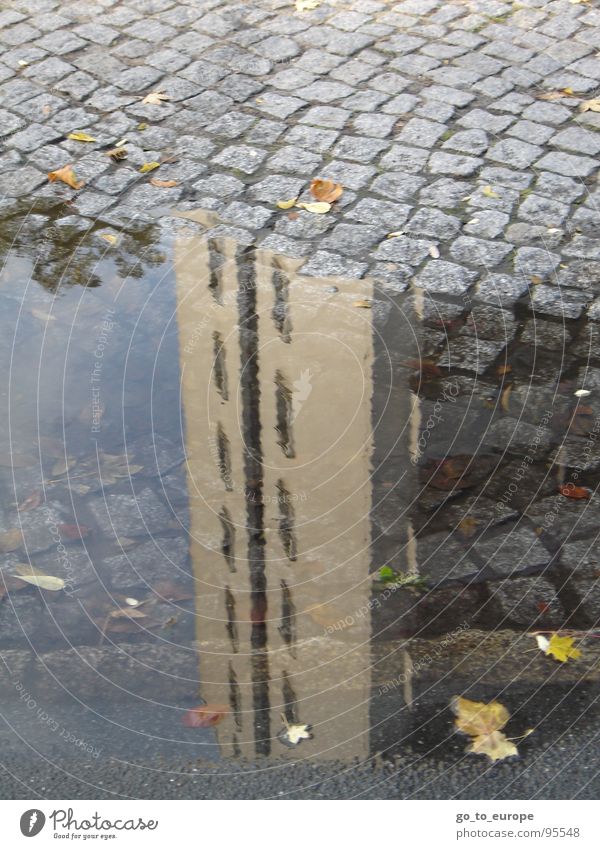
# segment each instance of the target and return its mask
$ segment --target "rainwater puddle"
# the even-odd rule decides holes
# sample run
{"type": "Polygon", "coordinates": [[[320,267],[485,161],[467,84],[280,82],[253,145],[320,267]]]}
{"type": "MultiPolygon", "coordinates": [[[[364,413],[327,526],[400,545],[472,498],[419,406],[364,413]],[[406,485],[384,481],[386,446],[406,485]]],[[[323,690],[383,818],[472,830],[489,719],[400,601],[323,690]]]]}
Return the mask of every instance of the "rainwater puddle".
{"type": "Polygon", "coordinates": [[[398,294],[369,280],[302,277],[297,262],[220,237],[208,218],[192,221],[173,218],[125,235],[95,224],[89,232],[53,225],[51,216],[29,212],[2,222],[5,261],[0,280],[0,382],[6,418],[0,448],[2,745],[80,776],[100,757],[143,767],[155,758],[202,763],[315,761],[351,763],[413,747],[463,756],[464,741],[453,735],[449,699],[458,692],[479,700],[500,698],[523,725],[532,723],[548,701],[549,687],[596,680],[594,646],[586,646],[579,668],[549,666],[527,631],[593,630],[600,610],[596,553],[600,368],[595,326],[549,321],[464,299],[437,302],[424,292],[398,294]],[[40,589],[40,575],[62,580],[62,589],[40,589]]]}

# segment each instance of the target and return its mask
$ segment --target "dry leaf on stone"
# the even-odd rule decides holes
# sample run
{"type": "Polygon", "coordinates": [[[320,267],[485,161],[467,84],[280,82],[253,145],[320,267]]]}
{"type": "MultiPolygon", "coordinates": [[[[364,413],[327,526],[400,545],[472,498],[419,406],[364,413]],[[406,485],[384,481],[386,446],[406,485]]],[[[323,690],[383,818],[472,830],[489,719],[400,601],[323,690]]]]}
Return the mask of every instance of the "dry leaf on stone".
{"type": "Polygon", "coordinates": [[[580,104],[579,109],[582,112],[591,111],[596,112],[600,112],[600,98],[596,98],[589,100],[585,101],[580,104]]]}
{"type": "Polygon", "coordinates": [[[155,161],[151,161],[153,162],[148,162],[143,164],[139,169],[140,173],[147,173],[152,171],[160,167],[160,163],[155,161]]]}
{"type": "Polygon", "coordinates": [[[90,135],[84,132],[80,132],[72,132],[68,134],[67,138],[74,141],[87,142],[96,142],[96,139],[90,135]]]}
{"type": "Polygon", "coordinates": [[[287,200],[277,201],[277,207],[281,209],[286,210],[290,209],[296,205],[297,197],[292,199],[287,200]]]}
{"type": "Polygon", "coordinates": [[[126,148],[122,146],[118,146],[106,152],[106,155],[115,161],[119,161],[126,158],[128,153],[126,148]]]}
{"type": "Polygon", "coordinates": [[[566,86],[566,88],[551,91],[538,95],[538,99],[548,101],[552,101],[566,97],[571,97],[574,93],[572,88],[566,86]]]}
{"type": "Polygon", "coordinates": [[[281,717],[284,727],[278,734],[278,739],[288,747],[294,747],[298,745],[304,740],[309,740],[313,738],[311,731],[311,726],[307,724],[295,723],[290,723],[282,713],[281,717]]]}
{"type": "Polygon", "coordinates": [[[142,99],[142,104],[155,105],[161,105],[163,102],[171,100],[169,96],[165,94],[163,90],[159,90],[151,92],[142,99]]]}
{"type": "Polygon", "coordinates": [[[313,10],[317,8],[321,4],[322,0],[295,0],[295,6],[297,12],[301,12],[313,10]]]}
{"type": "Polygon", "coordinates": [[[316,200],[331,204],[337,200],[342,196],[344,189],[340,184],[328,179],[312,179],[310,186],[310,193],[316,200]]]}
{"type": "Polygon", "coordinates": [[[331,208],[331,204],[326,202],[316,202],[314,203],[300,203],[296,204],[297,207],[302,208],[314,214],[324,214],[328,212],[331,208]]]}
{"type": "Polygon", "coordinates": [[[556,632],[548,639],[542,635],[536,635],[536,642],[541,651],[561,662],[566,662],[571,658],[575,660],[581,657],[581,651],[573,647],[574,641],[574,637],[560,637],[556,632]]]}
{"type": "Polygon", "coordinates": [[[428,253],[431,258],[436,259],[440,258],[440,252],[436,245],[432,245],[429,249],[428,253]]]}
{"type": "Polygon", "coordinates": [[[74,189],[77,190],[81,189],[84,185],[84,181],[78,181],[70,163],[61,168],[48,173],[48,178],[50,182],[60,181],[74,189]]]}
{"type": "Polygon", "coordinates": [[[178,184],[176,180],[161,180],[156,178],[152,178],[149,182],[153,186],[161,188],[169,188],[177,186],[178,184]]]}
{"type": "Polygon", "coordinates": [[[487,185],[482,188],[482,194],[487,197],[492,198],[499,198],[499,194],[489,185],[487,185]]]}
{"type": "Polygon", "coordinates": [[[357,308],[370,309],[372,308],[372,303],[370,300],[366,299],[362,299],[354,302],[353,306],[357,308]]]}
{"type": "Polygon", "coordinates": [[[472,740],[466,751],[470,753],[487,755],[492,761],[500,760],[518,754],[518,749],[506,736],[502,731],[511,716],[503,705],[496,701],[487,704],[473,701],[460,696],[452,698],[451,707],[456,715],[455,726],[458,731],[469,736],[472,740]]]}
{"type": "Polygon", "coordinates": [[[101,234],[101,238],[107,242],[112,245],[117,243],[116,242],[118,241],[118,237],[116,235],[107,233],[105,234],[101,234]]]}

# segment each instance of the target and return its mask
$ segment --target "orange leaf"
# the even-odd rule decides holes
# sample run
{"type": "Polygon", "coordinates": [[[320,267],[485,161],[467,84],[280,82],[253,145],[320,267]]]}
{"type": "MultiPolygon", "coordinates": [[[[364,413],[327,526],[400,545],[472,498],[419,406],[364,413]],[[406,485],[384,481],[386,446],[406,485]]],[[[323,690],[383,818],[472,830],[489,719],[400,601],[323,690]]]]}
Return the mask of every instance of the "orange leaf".
{"type": "Polygon", "coordinates": [[[188,727],[195,728],[206,728],[214,726],[220,723],[229,712],[229,706],[220,704],[205,704],[187,711],[182,718],[182,724],[188,727]]]}
{"type": "Polygon", "coordinates": [[[69,164],[57,170],[48,173],[48,178],[50,182],[60,181],[77,190],[82,188],[84,184],[84,181],[78,181],[71,165],[69,164]]]}
{"type": "Polygon", "coordinates": [[[588,499],[592,496],[590,491],[587,487],[576,486],[572,484],[565,484],[558,487],[560,494],[566,497],[574,499],[588,499]]]}
{"type": "Polygon", "coordinates": [[[162,188],[167,188],[174,187],[178,185],[177,181],[173,180],[161,180],[157,178],[153,178],[149,181],[151,185],[162,188]]]}
{"type": "Polygon", "coordinates": [[[312,179],[310,186],[310,194],[318,201],[332,203],[341,197],[344,191],[343,187],[339,184],[327,179],[312,179]]]}

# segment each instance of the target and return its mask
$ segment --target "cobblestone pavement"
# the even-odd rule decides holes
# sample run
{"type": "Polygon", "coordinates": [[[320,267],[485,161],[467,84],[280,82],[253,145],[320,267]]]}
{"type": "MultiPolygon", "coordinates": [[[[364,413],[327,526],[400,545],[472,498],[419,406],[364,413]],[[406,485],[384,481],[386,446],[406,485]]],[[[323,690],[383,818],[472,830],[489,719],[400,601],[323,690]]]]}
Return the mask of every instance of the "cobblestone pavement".
{"type": "Polygon", "coordinates": [[[0,183],[5,209],[15,197],[75,198],[69,212],[119,225],[167,205],[215,209],[234,236],[306,259],[304,273],[361,276],[369,272],[399,290],[413,279],[428,292],[459,294],[471,291],[484,302],[529,303],[541,314],[600,319],[600,249],[595,238],[599,225],[596,154],[600,151],[600,112],[577,110],[582,99],[592,99],[600,86],[600,7],[595,3],[418,0],[397,3],[374,0],[323,3],[313,11],[296,13],[292,0],[259,0],[244,4],[214,0],[96,0],[13,0],[0,14],[0,130],[3,138],[0,183]],[[347,191],[333,214],[320,217],[303,212],[292,222],[274,204],[302,192],[315,175],[340,181],[347,191]],[[46,173],[71,162],[86,185],[80,192],[48,185],[46,173]],[[112,165],[105,151],[126,135],[130,143],[128,160],[112,165]],[[152,174],[139,174],[141,164],[174,155],[179,158],[152,174]],[[142,98],[152,90],[163,90],[171,100],[160,105],[142,105],[142,98]],[[90,145],[65,139],[67,132],[85,130],[98,140],[90,145]],[[540,100],[542,93],[566,88],[574,94],[551,101],[540,100]],[[171,189],[153,187],[149,181],[156,176],[179,183],[171,189]],[[402,230],[407,235],[386,241],[386,233],[402,230]],[[430,257],[433,246],[440,250],[440,259],[430,257]],[[543,282],[532,288],[531,276],[543,282]]]}
{"type": "MultiPolygon", "coordinates": [[[[188,498],[179,419],[179,365],[172,290],[156,283],[173,272],[160,238],[177,226],[172,210],[210,210],[221,220],[199,230],[297,258],[303,275],[375,279],[372,325],[390,347],[403,398],[408,384],[419,401],[419,449],[409,507],[398,493],[394,451],[399,418],[373,440],[385,473],[373,476],[373,571],[383,564],[405,570],[405,539],[396,527],[398,515],[409,516],[422,586],[398,589],[390,601],[369,607],[374,649],[418,635],[426,657],[459,622],[469,620],[469,631],[431,666],[424,664],[414,688],[424,717],[448,705],[447,686],[478,684],[493,698],[510,680],[539,690],[542,714],[554,679],[542,654],[532,660],[530,628],[591,630],[600,620],[597,546],[600,468],[600,225],[598,171],[600,112],[580,107],[600,94],[600,2],[433,0],[331,2],[297,13],[292,0],[256,0],[243,4],[213,0],[13,1],[0,11],[0,231],[13,264],[0,293],[3,320],[16,337],[0,333],[0,348],[11,382],[33,403],[41,390],[35,457],[27,434],[4,450],[24,455],[14,468],[0,468],[3,574],[12,576],[22,557],[9,535],[17,528],[36,568],[71,581],[83,593],[98,577],[125,599],[188,569],[188,498]],[[123,453],[144,471],[129,480],[90,474],[88,385],[100,325],[112,339],[105,352],[103,451],[123,453]],[[317,176],[341,182],[345,193],[326,215],[278,209],[281,199],[309,200],[308,183],[317,176]],[[399,355],[399,317],[406,302],[421,344],[418,363],[399,355]],[[156,339],[166,333],[169,362],[161,374],[159,403],[152,407],[156,339]],[[84,186],[77,190],[48,181],[47,174],[70,163],[84,186]],[[19,290],[20,259],[34,257],[36,286],[19,290]],[[67,568],[56,564],[54,527],[68,543],[67,568]],[[110,259],[121,272],[148,284],[119,286],[110,259]],[[106,153],[125,138],[128,158],[115,162],[106,153]],[[170,98],[156,105],[141,103],[154,90],[170,98]],[[67,479],[73,467],[86,482],[78,491],[67,479]],[[42,331],[50,322],[44,309],[58,316],[56,335],[42,331]],[[69,386],[53,384],[63,359],[69,386]],[[587,489],[571,499],[558,489],[565,485],[587,489]],[[74,131],[89,133],[95,142],[68,140],[74,131]],[[161,165],[147,174],[139,170],[150,161],[161,165]],[[46,504],[31,498],[43,487],[46,504]],[[461,668],[448,684],[446,669],[461,668]]],[[[117,700],[131,686],[134,698],[151,698],[161,681],[175,714],[197,697],[197,658],[186,648],[193,635],[193,603],[167,638],[115,630],[117,643],[97,645],[109,607],[85,607],[59,595],[41,604],[31,587],[5,595],[0,613],[4,684],[21,710],[14,684],[31,674],[45,704],[57,712],[67,686],[93,704],[101,676],[117,700]]],[[[597,651],[586,645],[584,666],[560,666],[563,687],[597,686],[597,651]]],[[[378,696],[371,713],[386,730],[372,745],[384,750],[399,706],[378,696]]],[[[172,622],[171,604],[155,606],[158,624],[172,622]]],[[[382,401],[376,350],[374,408],[382,401]]],[[[279,530],[291,536],[290,516],[279,513],[279,530]]],[[[375,580],[375,599],[390,590],[375,580]]],[[[439,736],[453,734],[447,715],[439,736]]],[[[559,742],[569,717],[555,727],[559,742]]]]}

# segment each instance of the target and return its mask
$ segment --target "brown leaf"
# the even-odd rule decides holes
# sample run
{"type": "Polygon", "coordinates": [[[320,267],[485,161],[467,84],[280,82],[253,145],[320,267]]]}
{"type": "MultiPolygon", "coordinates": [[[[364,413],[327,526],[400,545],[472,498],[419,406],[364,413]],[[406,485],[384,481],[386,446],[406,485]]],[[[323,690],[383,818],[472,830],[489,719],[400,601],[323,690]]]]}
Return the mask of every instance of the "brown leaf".
{"type": "Polygon", "coordinates": [[[60,534],[66,539],[71,540],[81,539],[87,536],[91,532],[90,528],[84,525],[62,523],[57,525],[60,534]]]}
{"type": "Polygon", "coordinates": [[[16,550],[22,547],[24,541],[22,531],[18,528],[12,528],[0,534],[0,552],[5,553],[16,550]]]}
{"type": "Polygon", "coordinates": [[[591,497],[591,493],[589,489],[585,487],[577,486],[569,483],[558,486],[558,492],[565,497],[578,500],[583,499],[588,499],[591,497]]]}
{"type": "Polygon", "coordinates": [[[149,181],[152,186],[163,188],[169,188],[177,186],[178,182],[174,180],[161,180],[157,178],[153,178],[149,181]]]}
{"type": "Polygon", "coordinates": [[[344,189],[340,184],[328,179],[312,179],[310,186],[310,193],[317,201],[326,202],[331,204],[342,196],[344,189]]]}
{"type": "Polygon", "coordinates": [[[76,190],[81,189],[84,185],[84,181],[78,181],[71,165],[72,164],[68,164],[63,167],[54,171],[48,173],[48,178],[50,182],[60,181],[76,190]]]}
{"type": "Polygon", "coordinates": [[[569,87],[565,88],[551,91],[538,95],[538,99],[548,101],[552,101],[566,97],[570,97],[574,95],[573,89],[569,87]]]}
{"type": "Polygon", "coordinates": [[[41,502],[42,498],[42,494],[40,490],[36,490],[33,492],[17,506],[17,512],[26,512],[39,506],[41,502]]]}
{"type": "Polygon", "coordinates": [[[128,153],[126,148],[121,146],[122,147],[116,147],[106,152],[106,155],[115,161],[122,160],[126,158],[128,153]]]}
{"type": "Polygon", "coordinates": [[[230,711],[229,705],[219,704],[205,704],[187,711],[182,718],[182,724],[187,727],[196,728],[205,728],[212,727],[220,723],[230,711]]]}

